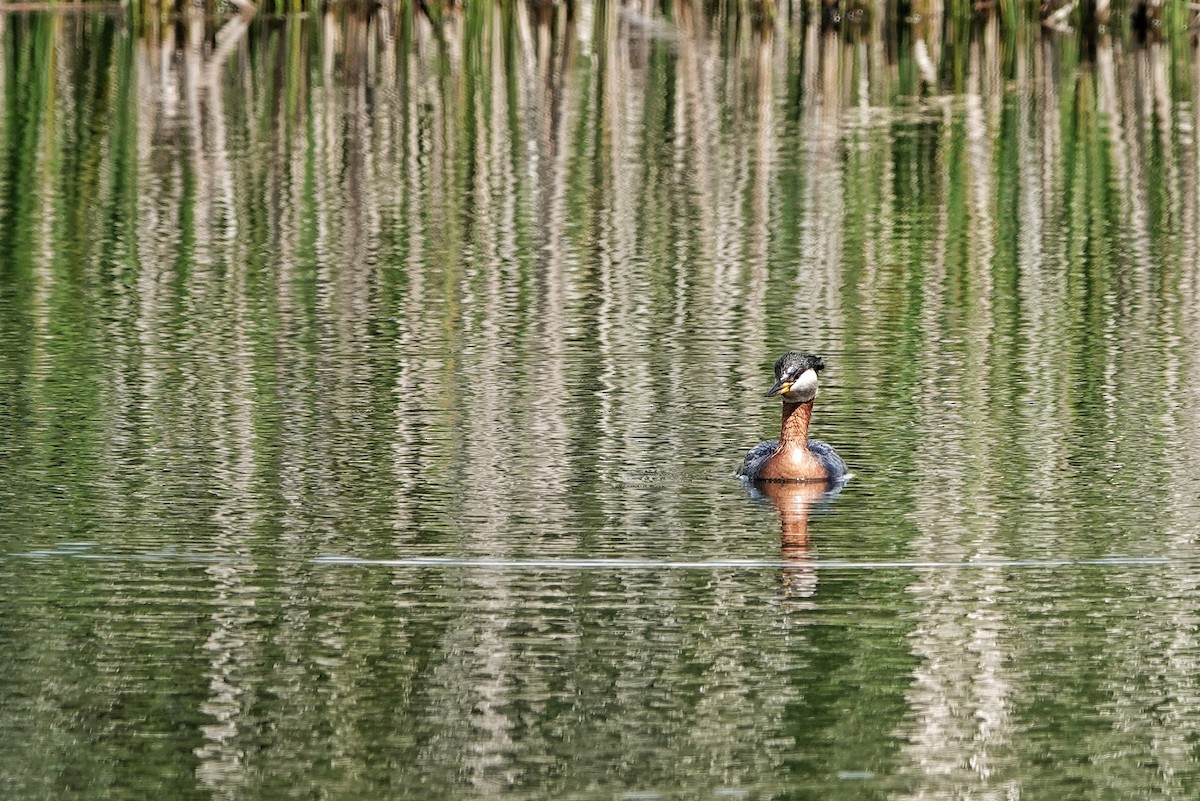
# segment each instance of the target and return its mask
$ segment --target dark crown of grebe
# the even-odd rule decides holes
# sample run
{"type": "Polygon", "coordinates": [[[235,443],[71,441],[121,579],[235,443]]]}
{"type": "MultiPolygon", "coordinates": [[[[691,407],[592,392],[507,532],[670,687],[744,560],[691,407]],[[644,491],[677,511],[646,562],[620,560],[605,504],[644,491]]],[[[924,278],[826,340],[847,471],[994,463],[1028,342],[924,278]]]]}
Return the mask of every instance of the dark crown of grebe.
{"type": "Polygon", "coordinates": [[[781,396],[785,401],[796,403],[806,402],[815,398],[817,387],[817,374],[825,368],[824,362],[820,356],[790,351],[780,356],[776,362],[774,369],[776,381],[767,394],[767,397],[781,396]]]}

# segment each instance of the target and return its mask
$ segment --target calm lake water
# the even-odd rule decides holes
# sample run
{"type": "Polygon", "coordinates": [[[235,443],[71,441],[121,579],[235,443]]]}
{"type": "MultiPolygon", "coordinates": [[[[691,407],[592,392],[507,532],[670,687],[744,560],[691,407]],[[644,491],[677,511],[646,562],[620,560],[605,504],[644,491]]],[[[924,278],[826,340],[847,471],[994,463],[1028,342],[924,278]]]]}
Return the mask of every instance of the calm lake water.
{"type": "Polygon", "coordinates": [[[681,7],[674,17],[586,2],[567,8],[478,3],[440,20],[386,10],[137,28],[121,14],[0,15],[0,797],[19,799],[1080,799],[1195,798],[1200,791],[1200,300],[1199,64],[1187,37],[1081,45],[1073,36],[1002,28],[994,18],[950,29],[870,21],[831,32],[783,12],[772,31],[681,7]],[[792,347],[827,358],[813,433],[837,446],[855,476],[836,498],[791,486],[757,497],[732,476],[746,449],[778,432],[779,402],[765,398],[775,356],[792,347]]]}

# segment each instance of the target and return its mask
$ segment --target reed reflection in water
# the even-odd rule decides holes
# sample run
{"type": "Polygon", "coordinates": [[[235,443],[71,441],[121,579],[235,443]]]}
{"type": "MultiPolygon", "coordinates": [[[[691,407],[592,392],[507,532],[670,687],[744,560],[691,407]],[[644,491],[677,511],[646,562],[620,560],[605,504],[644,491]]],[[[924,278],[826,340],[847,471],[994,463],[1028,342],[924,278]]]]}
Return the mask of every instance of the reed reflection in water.
{"type": "Polygon", "coordinates": [[[1186,35],[1140,44],[1101,38],[1093,53],[1072,38],[1004,28],[987,13],[970,26],[830,29],[788,6],[768,29],[683,4],[673,14],[609,3],[543,7],[474,4],[439,16],[393,10],[181,23],[135,35],[112,16],[0,14],[0,434],[3,553],[0,773],[19,797],[242,796],[610,797],[615,793],[974,797],[1190,796],[1195,788],[1197,506],[1197,59],[1186,35]],[[814,433],[837,445],[856,477],[834,500],[779,486],[756,504],[731,475],[746,448],[775,432],[777,407],[763,398],[774,357],[791,346],[827,356],[814,433]]]}

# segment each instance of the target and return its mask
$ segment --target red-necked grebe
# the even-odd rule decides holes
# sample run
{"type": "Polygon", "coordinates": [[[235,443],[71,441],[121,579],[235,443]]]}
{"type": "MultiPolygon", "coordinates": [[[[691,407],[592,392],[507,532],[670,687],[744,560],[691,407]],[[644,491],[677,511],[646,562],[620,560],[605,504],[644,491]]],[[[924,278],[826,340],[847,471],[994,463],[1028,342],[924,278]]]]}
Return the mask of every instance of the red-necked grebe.
{"type": "Polygon", "coordinates": [[[779,395],[783,402],[780,439],[760,443],[747,454],[737,474],[755,481],[838,481],[846,476],[846,465],[829,444],[807,438],[818,385],[818,373],[826,367],[821,357],[788,351],[775,362],[776,382],[767,394],[768,398],[779,395]]]}

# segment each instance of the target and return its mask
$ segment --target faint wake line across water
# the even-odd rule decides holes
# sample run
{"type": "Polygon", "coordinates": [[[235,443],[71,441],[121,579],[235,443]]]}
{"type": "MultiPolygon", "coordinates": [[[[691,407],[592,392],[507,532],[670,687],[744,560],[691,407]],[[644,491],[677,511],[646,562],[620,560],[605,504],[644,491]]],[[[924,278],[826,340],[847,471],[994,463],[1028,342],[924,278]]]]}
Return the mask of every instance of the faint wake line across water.
{"type": "Polygon", "coordinates": [[[247,557],[172,551],[126,552],[110,552],[98,551],[82,548],[70,548],[64,547],[33,550],[12,554],[9,558],[36,559],[40,560],[58,557],[89,560],[123,562],[145,562],[166,561],[186,563],[251,563],[247,557]]]}
{"type": "Polygon", "coordinates": [[[1081,566],[1126,567],[1200,563],[1200,559],[1175,559],[1167,557],[1115,557],[1092,559],[941,561],[863,561],[807,559],[780,560],[739,559],[680,561],[645,559],[605,558],[583,559],[469,559],[450,557],[412,557],[397,559],[367,559],[344,556],[327,555],[312,559],[313,564],[332,565],[398,567],[449,567],[491,570],[532,569],[590,570],[692,570],[771,569],[802,566],[838,570],[878,570],[901,569],[923,570],[973,568],[1007,568],[1040,569],[1081,566]]]}
{"type": "MultiPolygon", "coordinates": [[[[1050,569],[1066,567],[1135,567],[1200,564],[1200,558],[1144,557],[1109,557],[1090,559],[1058,559],[947,561],[935,560],[884,560],[856,561],[841,559],[799,558],[790,560],[752,559],[673,560],[625,558],[500,559],[420,556],[391,559],[373,559],[339,555],[322,555],[309,560],[312,565],[417,568],[438,567],[489,570],[555,569],[560,570],[754,570],[807,567],[829,570],[924,570],[985,568],[1050,569]]],[[[14,557],[41,559],[57,557],[109,561],[243,562],[248,558],[241,556],[165,551],[134,553],[115,553],[95,550],[92,543],[73,543],[68,546],[17,553],[14,557]]]]}

